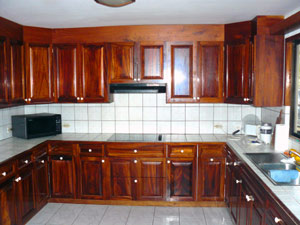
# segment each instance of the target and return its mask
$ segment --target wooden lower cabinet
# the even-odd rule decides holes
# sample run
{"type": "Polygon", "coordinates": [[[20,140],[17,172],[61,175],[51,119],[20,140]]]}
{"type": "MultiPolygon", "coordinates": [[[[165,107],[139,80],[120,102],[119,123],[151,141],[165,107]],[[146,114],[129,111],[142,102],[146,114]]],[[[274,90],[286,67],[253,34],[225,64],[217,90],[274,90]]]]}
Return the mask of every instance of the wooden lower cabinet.
{"type": "Polygon", "coordinates": [[[34,170],[35,178],[35,185],[36,189],[35,193],[36,199],[36,204],[37,208],[41,208],[43,205],[47,203],[47,199],[49,198],[49,177],[48,162],[48,158],[47,154],[44,154],[44,155],[36,159],[35,166],[35,172],[34,170]]]}
{"type": "Polygon", "coordinates": [[[15,180],[17,184],[16,186],[17,190],[16,195],[17,193],[17,210],[18,224],[23,224],[29,220],[34,213],[35,211],[35,196],[34,179],[34,175],[33,164],[29,165],[18,173],[19,175],[15,180]]]}
{"type": "Polygon", "coordinates": [[[1,207],[0,214],[0,224],[3,225],[15,225],[16,223],[15,207],[16,203],[15,196],[15,185],[14,178],[12,178],[0,184],[0,209],[1,207]]]}
{"type": "Polygon", "coordinates": [[[104,175],[104,171],[107,164],[105,160],[99,157],[91,157],[82,156],[80,157],[79,174],[79,180],[78,178],[79,185],[79,198],[86,199],[104,199],[105,193],[106,193],[106,189],[104,187],[104,183],[105,179],[104,175]]]}
{"type": "Polygon", "coordinates": [[[176,158],[172,158],[167,160],[168,189],[169,193],[168,200],[173,201],[180,201],[184,200],[189,201],[195,200],[196,168],[196,162],[194,158],[188,158],[182,159],[176,158]]]}
{"type": "Polygon", "coordinates": [[[75,172],[75,167],[73,159],[73,157],[68,155],[54,155],[50,156],[50,169],[51,197],[54,198],[75,198],[76,191],[75,172]]]}

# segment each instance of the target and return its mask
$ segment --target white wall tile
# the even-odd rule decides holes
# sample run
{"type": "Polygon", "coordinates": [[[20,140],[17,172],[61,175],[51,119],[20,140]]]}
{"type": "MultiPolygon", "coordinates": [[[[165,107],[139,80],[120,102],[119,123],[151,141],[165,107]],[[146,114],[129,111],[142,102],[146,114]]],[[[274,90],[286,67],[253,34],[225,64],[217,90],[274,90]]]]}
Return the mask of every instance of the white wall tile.
{"type": "Polygon", "coordinates": [[[199,134],[199,121],[186,121],[186,125],[185,132],[188,134],[199,134]]]}
{"type": "Polygon", "coordinates": [[[167,104],[166,101],[167,101],[166,98],[166,94],[162,93],[158,93],[160,94],[157,94],[157,106],[167,107],[171,107],[171,104],[167,104]]]}
{"type": "Polygon", "coordinates": [[[98,105],[88,105],[88,120],[99,121],[101,120],[102,116],[102,109],[100,104],[98,105]]]}
{"type": "Polygon", "coordinates": [[[62,132],[65,133],[75,133],[75,121],[68,121],[66,120],[62,122],[62,132]]]}
{"type": "Polygon", "coordinates": [[[157,124],[157,133],[167,134],[171,133],[171,122],[169,121],[158,121],[157,124]]]}
{"type": "Polygon", "coordinates": [[[157,132],[156,121],[143,121],[143,133],[155,133],[157,132]]]}
{"type": "MultiPolygon", "coordinates": [[[[230,134],[237,130],[240,130],[241,132],[242,128],[242,122],[240,121],[228,121],[228,133],[230,134]]],[[[241,133],[240,131],[239,134],[241,133]]]]}
{"type": "Polygon", "coordinates": [[[227,134],[227,121],[214,121],[214,134],[227,134]]]}
{"type": "Polygon", "coordinates": [[[214,107],[214,121],[223,121],[227,120],[227,116],[228,112],[227,111],[227,107],[222,107],[216,106],[218,107],[214,107]]]}
{"type": "Polygon", "coordinates": [[[89,126],[88,124],[89,133],[101,133],[102,131],[102,126],[101,121],[95,121],[89,120],[89,126]]]}
{"type": "Polygon", "coordinates": [[[75,120],[79,120],[83,121],[84,120],[88,120],[88,109],[86,104],[84,105],[80,104],[76,104],[75,107],[75,120]]]}
{"type": "MultiPolygon", "coordinates": [[[[0,110],[0,125],[1,127],[4,123],[3,118],[3,110],[0,110]]],[[[1,136],[0,139],[1,141],[1,136]]]]}
{"type": "Polygon", "coordinates": [[[200,109],[200,120],[202,121],[206,121],[213,120],[214,116],[214,108],[211,106],[203,106],[203,108],[201,104],[200,109]]]}
{"type": "Polygon", "coordinates": [[[88,121],[75,121],[75,133],[88,133],[88,121]]]}
{"type": "Polygon", "coordinates": [[[67,106],[63,105],[62,108],[62,120],[74,120],[75,118],[75,109],[74,105],[72,106],[73,105],[67,106]]]}
{"type": "Polygon", "coordinates": [[[115,133],[115,121],[102,121],[102,132],[105,133],[115,133]]]}
{"type": "Polygon", "coordinates": [[[129,111],[128,107],[115,107],[116,113],[116,120],[121,120],[126,121],[124,120],[128,121],[129,119],[129,111]]]}
{"type": "Polygon", "coordinates": [[[130,121],[129,124],[129,132],[132,133],[143,133],[143,122],[141,121],[130,121]]]}
{"type": "Polygon", "coordinates": [[[140,107],[143,106],[143,95],[141,94],[129,94],[129,106],[136,106],[140,107]]]}
{"type": "Polygon", "coordinates": [[[186,107],[186,120],[189,121],[199,121],[200,118],[199,113],[199,107],[186,107]]]}
{"type": "Polygon", "coordinates": [[[156,94],[143,94],[143,106],[157,106],[156,94]]]}
{"type": "Polygon", "coordinates": [[[200,121],[200,134],[213,134],[214,129],[213,128],[213,121],[200,121]]]}
{"type": "Polygon", "coordinates": [[[143,107],[143,120],[145,121],[156,120],[157,117],[156,114],[157,116],[156,111],[156,107],[143,107]]]}
{"type": "Polygon", "coordinates": [[[3,121],[2,120],[2,125],[6,125],[11,124],[11,117],[10,110],[8,107],[7,109],[3,109],[2,119],[3,121]]]}
{"type": "Polygon", "coordinates": [[[51,105],[50,103],[49,108],[49,113],[60,114],[62,114],[62,106],[59,104],[55,104],[51,105]]]}
{"type": "Polygon", "coordinates": [[[248,105],[244,106],[243,104],[242,109],[242,120],[245,121],[250,122],[251,124],[251,122],[255,123],[257,119],[256,118],[256,112],[255,107],[251,106],[246,106],[248,105]]]}
{"type": "Polygon", "coordinates": [[[141,107],[129,107],[129,120],[133,121],[142,120],[143,120],[143,108],[141,107]]]}
{"type": "Polygon", "coordinates": [[[111,120],[115,120],[115,107],[102,107],[102,120],[104,121],[111,120]]]}
{"type": "Polygon", "coordinates": [[[129,104],[129,95],[127,94],[114,94],[114,98],[115,106],[128,106],[129,104]]]}
{"type": "Polygon", "coordinates": [[[116,121],[116,133],[129,133],[129,121],[116,121]]]}
{"type": "Polygon", "coordinates": [[[185,132],[185,122],[179,121],[181,122],[177,121],[172,121],[171,124],[171,133],[176,134],[184,134],[185,132]]]}
{"type": "Polygon", "coordinates": [[[242,107],[240,106],[228,106],[228,120],[233,121],[240,121],[242,117],[242,107]]]}
{"type": "Polygon", "coordinates": [[[36,113],[48,113],[49,111],[49,106],[46,104],[42,105],[36,105],[36,113]]]}
{"type": "Polygon", "coordinates": [[[157,107],[157,120],[162,121],[167,121],[171,119],[171,107],[157,107]]]}
{"type": "Polygon", "coordinates": [[[176,106],[178,107],[172,107],[172,113],[171,111],[172,117],[171,116],[172,120],[173,121],[185,121],[185,107],[180,107],[176,106]]]}

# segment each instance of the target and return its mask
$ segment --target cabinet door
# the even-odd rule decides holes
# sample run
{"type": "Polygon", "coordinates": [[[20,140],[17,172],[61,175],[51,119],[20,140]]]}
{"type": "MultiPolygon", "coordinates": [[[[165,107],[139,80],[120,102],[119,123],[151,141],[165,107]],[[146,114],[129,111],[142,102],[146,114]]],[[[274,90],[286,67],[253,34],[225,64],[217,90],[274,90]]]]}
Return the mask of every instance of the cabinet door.
{"type": "Polygon", "coordinates": [[[81,78],[82,85],[82,97],[85,102],[104,102],[108,101],[108,85],[106,73],[106,56],[105,49],[104,45],[98,44],[92,45],[83,45],[82,52],[82,80],[81,78]]]}
{"type": "Polygon", "coordinates": [[[252,103],[252,68],[251,64],[252,58],[251,59],[252,53],[252,46],[248,40],[244,42],[234,43],[226,43],[226,65],[225,88],[225,102],[230,103],[244,104],[248,104],[252,103]]]}
{"type": "Polygon", "coordinates": [[[51,49],[50,45],[46,44],[45,45],[39,44],[41,45],[35,44],[27,44],[26,47],[26,95],[27,103],[48,103],[52,101],[53,97],[53,82],[51,68],[52,68],[51,49]]]}
{"type": "Polygon", "coordinates": [[[246,184],[242,184],[241,189],[241,193],[239,203],[239,225],[252,225],[250,224],[251,218],[250,219],[251,215],[252,202],[248,202],[246,198],[246,196],[250,193],[245,185],[246,184]]]}
{"type": "Polygon", "coordinates": [[[179,45],[172,45],[168,46],[168,50],[170,59],[168,60],[170,65],[170,78],[168,82],[167,89],[167,102],[173,103],[178,102],[196,102],[196,96],[194,100],[195,92],[196,91],[194,87],[193,76],[193,44],[179,45]]]}
{"type": "Polygon", "coordinates": [[[80,187],[79,192],[79,197],[85,199],[103,199],[105,195],[104,192],[105,192],[104,185],[104,176],[105,160],[98,157],[80,157],[80,162],[79,183],[80,187]]]}
{"type": "MultiPolygon", "coordinates": [[[[236,170],[233,170],[232,173],[232,178],[230,181],[230,190],[226,190],[230,192],[229,201],[229,210],[234,221],[238,224],[239,210],[239,204],[241,192],[241,187],[242,181],[238,173],[240,173],[236,170]]],[[[227,180],[227,175],[226,178],[227,180]]]]}
{"type": "Polygon", "coordinates": [[[198,42],[198,54],[199,58],[198,73],[199,78],[198,82],[200,83],[199,93],[200,101],[204,103],[211,102],[217,103],[218,102],[223,102],[223,70],[224,72],[223,63],[223,42],[198,42]]]}
{"type": "Polygon", "coordinates": [[[73,161],[72,156],[60,155],[56,155],[58,156],[50,156],[50,163],[51,185],[51,197],[54,198],[74,198],[75,194],[75,185],[76,185],[75,181],[74,172],[74,165],[73,161]]]}
{"type": "Polygon", "coordinates": [[[137,164],[138,168],[137,189],[137,200],[165,200],[166,186],[166,178],[165,163],[165,159],[153,158],[152,160],[151,158],[147,159],[137,159],[133,162],[137,164]]]}
{"type": "Polygon", "coordinates": [[[44,155],[36,160],[35,174],[36,190],[36,202],[37,208],[41,208],[46,202],[49,197],[49,185],[48,166],[48,159],[47,155],[44,155]]]}
{"type": "Polygon", "coordinates": [[[11,62],[10,69],[10,75],[11,73],[10,81],[10,85],[11,89],[10,94],[10,101],[13,103],[24,103],[25,95],[25,86],[24,65],[24,47],[22,43],[13,41],[10,44],[10,64],[11,62]]]}
{"type": "Polygon", "coordinates": [[[56,83],[56,96],[58,102],[77,102],[78,92],[78,50],[76,45],[55,45],[53,49],[54,49],[54,57],[53,64],[54,72],[56,83]]]}
{"type": "Polygon", "coordinates": [[[5,225],[16,225],[15,204],[16,206],[15,196],[16,196],[14,183],[15,182],[11,179],[0,185],[0,208],[1,206],[0,215],[0,224],[5,225]]]}
{"type": "Polygon", "coordinates": [[[168,185],[169,187],[169,200],[174,201],[172,200],[178,201],[183,200],[195,200],[195,180],[196,172],[195,161],[194,159],[190,159],[186,158],[188,159],[169,159],[167,162],[168,185]]]}
{"type": "Polygon", "coordinates": [[[199,185],[200,189],[199,198],[203,200],[223,200],[224,198],[224,192],[225,170],[225,160],[224,158],[216,157],[212,157],[214,156],[210,157],[201,158],[199,164],[199,185]]]}
{"type": "Polygon", "coordinates": [[[145,80],[145,82],[149,82],[149,80],[157,82],[162,81],[164,78],[164,47],[163,43],[141,43],[140,46],[140,63],[139,70],[140,78],[137,79],[139,80],[145,80]]]}
{"type": "Polygon", "coordinates": [[[0,38],[0,103],[6,103],[8,102],[7,77],[7,46],[6,39],[1,37],[0,38]]]}
{"type": "Polygon", "coordinates": [[[19,219],[20,223],[24,224],[33,214],[35,211],[35,198],[34,181],[33,177],[34,177],[32,164],[31,165],[22,170],[19,174],[19,180],[17,185],[18,189],[18,208],[17,212],[19,213],[19,219]]]}
{"type": "Polygon", "coordinates": [[[111,193],[110,194],[111,199],[128,199],[132,200],[135,196],[134,193],[135,191],[134,186],[134,182],[137,178],[133,173],[137,169],[133,169],[132,160],[133,159],[111,159],[109,160],[110,176],[110,181],[109,188],[111,193]]]}
{"type": "Polygon", "coordinates": [[[127,42],[129,43],[113,43],[109,45],[109,51],[110,55],[109,62],[109,83],[123,83],[134,82],[134,70],[137,68],[134,68],[135,64],[134,59],[134,43],[133,43],[127,42]]]}

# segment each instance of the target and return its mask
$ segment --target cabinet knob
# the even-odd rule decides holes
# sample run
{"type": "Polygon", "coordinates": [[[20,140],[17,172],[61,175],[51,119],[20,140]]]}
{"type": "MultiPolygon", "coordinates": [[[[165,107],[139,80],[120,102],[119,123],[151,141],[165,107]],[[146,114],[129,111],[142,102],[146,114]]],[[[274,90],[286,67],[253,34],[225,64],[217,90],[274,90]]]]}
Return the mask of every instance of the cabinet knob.
{"type": "Polygon", "coordinates": [[[105,163],[105,160],[103,159],[100,161],[103,163],[105,163]]]}
{"type": "Polygon", "coordinates": [[[213,162],[215,160],[212,158],[210,158],[210,161],[213,162]]]}
{"type": "Polygon", "coordinates": [[[58,158],[61,160],[63,160],[63,157],[58,158]]]}
{"type": "Polygon", "coordinates": [[[80,97],[77,97],[77,100],[80,100],[80,97]]]}
{"type": "Polygon", "coordinates": [[[92,152],[92,149],[89,149],[88,152],[92,152]]]}
{"type": "Polygon", "coordinates": [[[137,163],[139,161],[135,160],[134,159],[134,163],[137,163]]]}
{"type": "Polygon", "coordinates": [[[201,79],[197,78],[197,82],[200,82],[200,80],[201,79]]]}
{"type": "Polygon", "coordinates": [[[82,98],[81,96],[80,100],[84,100],[83,96],[82,98]]]}
{"type": "Polygon", "coordinates": [[[138,78],[137,81],[140,81],[142,79],[138,78]]]}
{"type": "Polygon", "coordinates": [[[200,97],[197,97],[197,100],[200,100],[200,97]]]}
{"type": "Polygon", "coordinates": [[[226,164],[227,166],[232,165],[232,162],[226,162],[226,164]]]}
{"type": "Polygon", "coordinates": [[[132,152],[137,153],[138,151],[136,149],[132,152]]]}
{"type": "Polygon", "coordinates": [[[135,79],[134,77],[134,81],[137,81],[136,77],[135,79]]]}
{"type": "Polygon", "coordinates": [[[135,178],[134,183],[137,183],[139,181],[136,179],[135,178]]]}
{"type": "Polygon", "coordinates": [[[31,98],[28,98],[29,103],[31,100],[31,98]]]}
{"type": "Polygon", "coordinates": [[[236,180],[236,184],[242,183],[242,180],[236,180]]]}
{"type": "Polygon", "coordinates": [[[283,222],[282,219],[281,219],[277,217],[274,218],[275,223],[278,223],[283,222]]]}
{"type": "Polygon", "coordinates": [[[24,99],[27,103],[28,99],[27,98],[24,99]]]}
{"type": "Polygon", "coordinates": [[[245,195],[247,202],[254,201],[254,200],[253,196],[249,195],[245,195]]]}
{"type": "Polygon", "coordinates": [[[24,163],[27,164],[30,162],[27,160],[25,160],[24,163]]]}
{"type": "Polygon", "coordinates": [[[16,181],[18,183],[20,180],[21,182],[21,177],[19,177],[15,179],[15,183],[16,181]]]}
{"type": "Polygon", "coordinates": [[[8,173],[4,172],[3,171],[2,176],[6,176],[7,174],[8,173]]]}
{"type": "Polygon", "coordinates": [[[41,163],[44,164],[46,162],[43,160],[41,160],[41,163]]]}
{"type": "Polygon", "coordinates": [[[236,166],[240,165],[240,162],[234,162],[233,165],[236,166]]]}
{"type": "Polygon", "coordinates": [[[167,160],[167,162],[169,165],[171,161],[169,160],[167,160]]]}
{"type": "Polygon", "coordinates": [[[184,153],[184,150],[179,151],[182,153],[184,153]]]}
{"type": "Polygon", "coordinates": [[[193,97],[194,100],[196,100],[196,97],[193,97]]]}

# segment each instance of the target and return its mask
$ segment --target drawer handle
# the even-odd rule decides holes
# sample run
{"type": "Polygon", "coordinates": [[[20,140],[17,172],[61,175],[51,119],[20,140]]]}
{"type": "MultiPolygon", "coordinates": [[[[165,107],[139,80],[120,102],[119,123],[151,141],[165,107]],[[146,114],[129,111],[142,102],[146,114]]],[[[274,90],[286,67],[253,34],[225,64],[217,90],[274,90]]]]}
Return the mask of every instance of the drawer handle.
{"type": "Polygon", "coordinates": [[[63,160],[63,157],[58,158],[61,160],[63,160]]]}
{"type": "Polygon", "coordinates": [[[41,163],[44,164],[46,162],[43,160],[41,160],[41,163]]]}
{"type": "Polygon", "coordinates": [[[134,163],[137,163],[139,161],[135,160],[134,159],[134,163]]]}
{"type": "Polygon", "coordinates": [[[105,163],[105,160],[103,159],[100,161],[103,163],[105,163]]]}
{"type": "Polygon", "coordinates": [[[242,183],[242,180],[236,180],[236,184],[242,183]]]}
{"type": "Polygon", "coordinates": [[[6,176],[7,174],[8,173],[4,172],[3,171],[2,176],[6,176]]]}
{"type": "Polygon", "coordinates": [[[139,181],[136,179],[135,178],[134,183],[137,183],[139,181]]]}
{"type": "Polygon", "coordinates": [[[167,160],[167,163],[170,164],[172,162],[169,160],[167,160]]]}
{"type": "Polygon", "coordinates": [[[16,181],[18,183],[20,180],[21,182],[21,177],[19,177],[15,179],[15,183],[16,181]]]}
{"type": "Polygon", "coordinates": [[[246,197],[247,202],[254,201],[254,200],[253,196],[246,195],[245,197],[246,197]]]}
{"type": "Polygon", "coordinates": [[[210,158],[210,161],[213,162],[215,160],[212,158],[210,158]]]}
{"type": "Polygon", "coordinates": [[[92,152],[92,149],[89,149],[88,152],[92,152]]]}
{"type": "Polygon", "coordinates": [[[27,160],[25,160],[24,163],[27,164],[30,162],[27,160]]]}
{"type": "Polygon", "coordinates": [[[282,219],[280,219],[277,217],[274,218],[275,223],[278,223],[283,222],[282,219]]]}
{"type": "Polygon", "coordinates": [[[240,162],[234,162],[233,165],[235,166],[239,166],[240,164],[240,162]]]}
{"type": "Polygon", "coordinates": [[[184,150],[179,151],[182,153],[184,153],[184,150]]]}
{"type": "Polygon", "coordinates": [[[228,166],[234,164],[231,162],[226,162],[227,167],[228,166]]]}
{"type": "Polygon", "coordinates": [[[138,151],[136,149],[132,152],[137,153],[138,151]]]}

